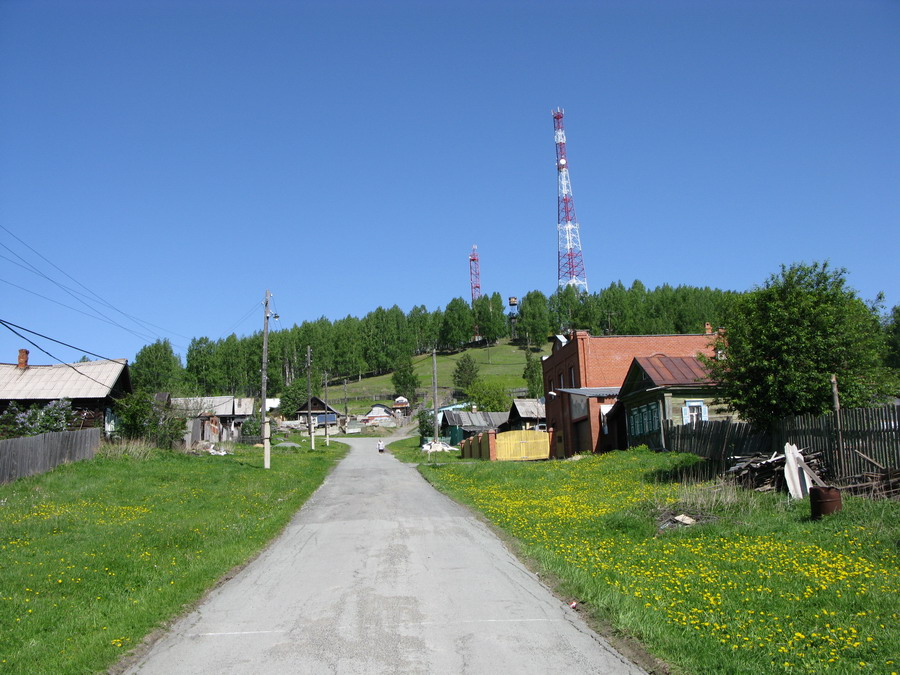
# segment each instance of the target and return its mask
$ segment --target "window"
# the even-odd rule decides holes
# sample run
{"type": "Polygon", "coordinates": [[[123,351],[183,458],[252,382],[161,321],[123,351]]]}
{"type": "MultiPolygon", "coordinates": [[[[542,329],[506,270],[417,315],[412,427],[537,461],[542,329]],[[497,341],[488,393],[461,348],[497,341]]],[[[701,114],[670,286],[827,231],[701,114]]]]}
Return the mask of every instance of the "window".
{"type": "Polygon", "coordinates": [[[682,411],[683,424],[692,425],[699,421],[708,421],[708,408],[702,400],[686,400],[682,411]]]}
{"type": "Polygon", "coordinates": [[[658,403],[653,402],[633,408],[629,411],[628,420],[628,431],[630,435],[637,436],[653,432],[658,431],[660,427],[659,408],[658,403]]]}

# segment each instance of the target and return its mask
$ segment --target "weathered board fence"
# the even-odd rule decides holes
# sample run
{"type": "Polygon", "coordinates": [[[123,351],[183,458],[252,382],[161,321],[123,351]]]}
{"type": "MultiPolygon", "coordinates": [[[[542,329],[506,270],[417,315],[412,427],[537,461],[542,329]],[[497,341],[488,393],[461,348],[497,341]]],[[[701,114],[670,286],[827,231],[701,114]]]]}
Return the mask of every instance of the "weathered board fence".
{"type": "Polygon", "coordinates": [[[841,440],[844,452],[839,454],[838,426],[834,412],[818,417],[810,415],[790,417],[781,420],[771,432],[759,432],[748,423],[723,420],[680,425],[667,421],[663,431],[665,445],[659,432],[635,440],[656,448],[691,453],[727,465],[734,457],[782,451],[785,443],[793,443],[805,451],[822,453],[824,466],[830,478],[837,479],[859,475],[875,468],[900,468],[900,407],[891,406],[882,408],[848,409],[841,411],[841,440]]]}
{"type": "Polygon", "coordinates": [[[29,437],[9,439],[0,441],[0,483],[4,483],[23,477],[49,471],[60,464],[93,458],[102,438],[102,429],[96,427],[75,431],[45,433],[29,437]]]}

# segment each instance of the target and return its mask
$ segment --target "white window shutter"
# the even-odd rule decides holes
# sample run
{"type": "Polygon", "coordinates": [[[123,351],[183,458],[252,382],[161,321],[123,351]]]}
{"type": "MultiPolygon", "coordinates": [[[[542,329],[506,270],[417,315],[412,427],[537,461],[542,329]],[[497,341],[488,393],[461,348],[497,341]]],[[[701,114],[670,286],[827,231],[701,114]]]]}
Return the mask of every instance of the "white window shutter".
{"type": "Polygon", "coordinates": [[[682,407],[682,420],[684,425],[690,424],[690,414],[689,407],[682,407]]]}
{"type": "Polygon", "coordinates": [[[709,413],[708,406],[704,404],[702,406],[701,413],[701,417],[702,421],[708,421],[709,417],[709,413]]]}

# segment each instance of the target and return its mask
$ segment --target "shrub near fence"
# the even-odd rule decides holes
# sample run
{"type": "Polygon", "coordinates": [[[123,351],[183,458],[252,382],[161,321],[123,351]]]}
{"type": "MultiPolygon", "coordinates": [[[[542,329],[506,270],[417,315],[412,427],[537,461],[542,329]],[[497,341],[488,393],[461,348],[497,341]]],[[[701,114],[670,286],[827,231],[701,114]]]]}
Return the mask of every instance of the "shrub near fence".
{"type": "Polygon", "coordinates": [[[100,444],[102,431],[99,427],[76,431],[47,433],[29,437],[10,439],[0,441],[0,483],[4,483],[23,477],[48,471],[63,463],[93,458],[100,444]]]}

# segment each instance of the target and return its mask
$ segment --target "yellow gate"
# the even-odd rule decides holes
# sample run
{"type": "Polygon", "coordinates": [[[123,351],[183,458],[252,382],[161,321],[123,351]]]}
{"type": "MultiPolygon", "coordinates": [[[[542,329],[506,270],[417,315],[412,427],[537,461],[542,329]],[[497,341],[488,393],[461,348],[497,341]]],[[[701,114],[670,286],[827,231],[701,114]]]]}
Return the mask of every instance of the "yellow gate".
{"type": "Polygon", "coordinates": [[[496,461],[548,459],[550,453],[549,434],[541,431],[527,430],[503,432],[496,435],[496,461]]]}

